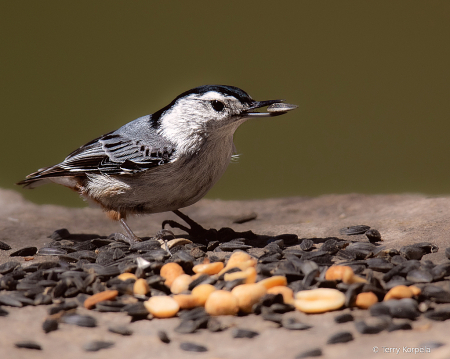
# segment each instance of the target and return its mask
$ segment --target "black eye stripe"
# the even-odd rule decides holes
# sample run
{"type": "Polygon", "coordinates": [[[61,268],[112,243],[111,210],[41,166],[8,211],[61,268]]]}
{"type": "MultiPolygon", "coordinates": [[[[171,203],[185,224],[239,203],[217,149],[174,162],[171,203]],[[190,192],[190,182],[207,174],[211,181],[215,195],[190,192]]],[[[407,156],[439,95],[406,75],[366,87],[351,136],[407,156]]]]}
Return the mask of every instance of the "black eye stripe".
{"type": "Polygon", "coordinates": [[[219,112],[223,111],[223,110],[225,106],[222,102],[216,100],[212,100],[211,103],[212,106],[215,111],[219,112]]]}

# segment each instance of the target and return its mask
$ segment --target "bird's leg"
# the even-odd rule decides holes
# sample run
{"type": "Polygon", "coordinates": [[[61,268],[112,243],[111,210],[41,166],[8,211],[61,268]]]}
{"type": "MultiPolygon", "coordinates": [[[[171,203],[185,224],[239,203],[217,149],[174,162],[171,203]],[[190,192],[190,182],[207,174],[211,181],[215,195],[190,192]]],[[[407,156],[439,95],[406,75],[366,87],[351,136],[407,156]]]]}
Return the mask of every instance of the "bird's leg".
{"type": "Polygon", "coordinates": [[[200,225],[189,217],[178,210],[174,210],[173,213],[174,213],[190,226],[190,228],[182,225],[175,221],[171,220],[167,220],[163,221],[162,226],[164,230],[165,225],[168,225],[173,228],[177,228],[182,230],[186,232],[190,236],[204,240],[210,241],[211,240],[215,240],[217,237],[217,230],[213,229],[207,230],[200,225]]]}
{"type": "Polygon", "coordinates": [[[128,240],[127,243],[128,241],[131,245],[134,242],[139,242],[142,240],[137,236],[136,236],[127,224],[123,218],[120,218],[119,221],[120,224],[125,233],[124,237],[125,236],[128,240]]]}

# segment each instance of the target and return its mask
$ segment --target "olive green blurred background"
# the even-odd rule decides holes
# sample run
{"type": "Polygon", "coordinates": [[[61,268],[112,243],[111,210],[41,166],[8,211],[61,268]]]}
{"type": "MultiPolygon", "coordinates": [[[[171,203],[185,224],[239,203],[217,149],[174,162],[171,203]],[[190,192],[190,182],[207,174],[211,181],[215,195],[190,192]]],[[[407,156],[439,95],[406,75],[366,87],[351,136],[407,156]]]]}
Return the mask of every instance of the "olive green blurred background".
{"type": "MultiPolygon", "coordinates": [[[[140,116],[155,112],[183,91],[204,84],[226,84],[241,87],[257,100],[280,98],[299,105],[297,110],[281,117],[249,121],[236,131],[235,142],[241,157],[238,163],[232,163],[225,175],[209,194],[208,198],[239,199],[334,193],[391,193],[418,192],[430,194],[450,194],[450,123],[450,2],[446,1],[200,1],[159,2],[153,1],[4,1],[0,1],[0,58],[1,164],[0,187],[20,189],[13,184],[39,168],[57,163],[79,146],[140,116]]],[[[51,185],[31,191],[20,190],[27,198],[37,202],[80,206],[84,203],[74,194],[62,187],[51,185]]]]}

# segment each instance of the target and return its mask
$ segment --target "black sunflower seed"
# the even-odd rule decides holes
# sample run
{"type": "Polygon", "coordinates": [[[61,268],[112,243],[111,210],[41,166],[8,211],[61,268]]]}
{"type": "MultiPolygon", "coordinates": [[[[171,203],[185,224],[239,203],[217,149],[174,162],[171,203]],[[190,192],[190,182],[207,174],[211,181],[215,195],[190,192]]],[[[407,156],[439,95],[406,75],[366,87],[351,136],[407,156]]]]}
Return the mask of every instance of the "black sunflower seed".
{"type": "Polygon", "coordinates": [[[183,320],[195,320],[203,318],[208,316],[204,307],[198,307],[191,310],[187,310],[181,311],[178,314],[182,321],[183,320]]]}
{"type": "Polygon", "coordinates": [[[445,255],[449,260],[450,258],[450,247],[449,247],[445,249],[445,255]]]}
{"type": "Polygon", "coordinates": [[[256,314],[259,314],[260,311],[262,315],[262,319],[276,323],[281,324],[283,318],[282,314],[272,312],[269,308],[265,307],[261,307],[261,310],[259,310],[258,306],[256,303],[251,310],[256,314]]]}
{"type": "Polygon", "coordinates": [[[198,352],[205,352],[209,350],[204,346],[200,345],[190,342],[183,342],[181,343],[180,344],[180,349],[185,351],[198,352]]]}
{"type": "Polygon", "coordinates": [[[313,326],[299,322],[296,318],[290,317],[284,317],[281,322],[281,324],[283,327],[283,328],[291,330],[305,330],[310,328],[313,326]]]}
{"type": "Polygon", "coordinates": [[[82,327],[96,327],[97,323],[96,319],[93,317],[87,315],[83,315],[73,314],[71,315],[66,315],[61,318],[61,320],[63,323],[75,325],[82,327]]]}
{"type": "Polygon", "coordinates": [[[188,290],[192,290],[193,289],[200,284],[211,284],[213,285],[216,281],[213,277],[205,274],[203,274],[201,275],[190,283],[188,289],[188,290]]]}
{"type": "Polygon", "coordinates": [[[352,314],[348,313],[344,313],[344,314],[339,315],[334,318],[334,321],[337,323],[344,323],[349,322],[354,320],[354,318],[352,314]]]}
{"type": "Polygon", "coordinates": [[[404,246],[400,248],[400,254],[409,260],[412,259],[420,260],[426,253],[427,252],[423,249],[419,247],[411,246],[404,246]]]}
{"type": "Polygon", "coordinates": [[[48,332],[56,331],[58,328],[58,321],[53,319],[48,319],[44,321],[42,327],[45,333],[50,333],[48,332]]]}
{"type": "Polygon", "coordinates": [[[141,316],[145,317],[149,314],[147,310],[142,302],[138,302],[138,303],[129,304],[123,307],[122,311],[126,312],[129,316],[136,317],[141,317],[141,316]]]}
{"type": "MultiPolygon", "coordinates": [[[[325,241],[320,249],[322,251],[328,252],[330,254],[335,254],[340,250],[344,248],[346,248],[342,245],[340,245],[338,241],[334,239],[329,239],[325,241]]],[[[345,246],[349,245],[346,243],[345,243],[345,246]]]]}
{"type": "Polygon", "coordinates": [[[424,314],[426,318],[436,321],[445,321],[449,319],[450,319],[450,309],[442,309],[440,310],[436,310],[428,312],[424,314]]]}
{"type": "Polygon", "coordinates": [[[133,334],[133,331],[127,327],[122,325],[117,325],[113,326],[109,326],[108,330],[113,333],[118,334],[125,336],[129,336],[133,334]]]}
{"type": "Polygon", "coordinates": [[[276,313],[282,314],[296,310],[295,309],[295,307],[293,305],[284,303],[275,303],[271,305],[269,309],[273,312],[276,313]]]}
{"type": "Polygon", "coordinates": [[[220,320],[214,317],[210,317],[208,320],[207,327],[208,331],[213,332],[218,332],[222,331],[227,328],[222,324],[220,320]]]}
{"type": "Polygon", "coordinates": [[[93,352],[108,348],[112,347],[114,344],[113,342],[105,341],[92,341],[83,345],[83,349],[86,351],[91,352],[93,352]]]}
{"type": "Polygon", "coordinates": [[[382,258],[370,258],[366,260],[366,262],[369,268],[375,271],[377,271],[385,273],[389,272],[394,266],[395,265],[386,260],[382,258]]]}
{"type": "Polygon", "coordinates": [[[308,350],[299,354],[294,358],[296,359],[300,359],[314,357],[318,357],[323,355],[322,351],[320,348],[316,348],[314,349],[308,350]]]}
{"type": "Polygon", "coordinates": [[[310,239],[304,239],[300,244],[300,248],[304,251],[308,251],[314,248],[314,242],[310,239]]]}
{"type": "Polygon", "coordinates": [[[450,275],[450,263],[443,263],[445,264],[436,265],[433,269],[432,267],[431,273],[433,276],[433,281],[437,281],[441,280],[445,277],[450,275]]]}
{"type": "Polygon", "coordinates": [[[10,250],[11,248],[8,244],[2,241],[0,241],[0,249],[3,250],[10,250]]]}
{"type": "Polygon", "coordinates": [[[354,339],[352,333],[347,331],[343,331],[345,332],[340,332],[333,335],[327,340],[327,344],[331,344],[344,343],[352,341],[354,339]]]}
{"type": "Polygon", "coordinates": [[[207,251],[213,251],[219,246],[220,242],[218,241],[210,241],[209,243],[208,241],[207,247],[207,251]]]}
{"type": "Polygon", "coordinates": [[[48,308],[48,314],[51,315],[58,313],[61,311],[68,311],[77,308],[77,303],[72,301],[69,301],[62,304],[48,308]]]}
{"type": "Polygon", "coordinates": [[[99,268],[95,271],[98,276],[106,277],[110,277],[117,276],[120,274],[120,270],[119,270],[118,266],[112,265],[114,266],[111,266],[99,268]]]}
{"type": "Polygon", "coordinates": [[[51,247],[42,247],[44,248],[40,248],[37,253],[38,255],[47,256],[54,256],[59,255],[57,256],[62,256],[67,254],[67,251],[63,249],[59,248],[51,247]]]}
{"type": "Polygon", "coordinates": [[[231,332],[232,337],[235,338],[253,338],[259,334],[258,332],[250,330],[238,328],[234,328],[231,332]]]}
{"type": "Polygon", "coordinates": [[[10,261],[0,265],[0,274],[6,274],[11,272],[16,268],[20,266],[20,263],[15,261],[10,261]]]}
{"type": "Polygon", "coordinates": [[[49,295],[47,295],[42,293],[37,295],[36,296],[34,300],[34,305],[47,305],[52,303],[52,297],[49,295]]]}
{"type": "Polygon", "coordinates": [[[391,323],[387,329],[388,333],[389,332],[400,330],[412,330],[412,327],[410,323],[405,322],[403,323],[396,323],[398,324],[391,323]]]}
{"type": "Polygon", "coordinates": [[[233,241],[229,242],[221,243],[219,246],[220,249],[224,251],[229,251],[231,252],[237,250],[246,250],[252,248],[252,246],[247,245],[241,242],[231,242],[233,241]]]}
{"type": "Polygon", "coordinates": [[[121,312],[123,308],[115,306],[107,305],[103,303],[97,303],[95,307],[96,310],[100,312],[121,312]]]}
{"type": "Polygon", "coordinates": [[[403,298],[405,299],[385,301],[384,305],[389,308],[390,316],[394,318],[400,318],[414,320],[421,314],[418,310],[418,304],[414,299],[410,298],[403,298]]]}
{"type": "Polygon", "coordinates": [[[56,241],[58,241],[70,237],[70,234],[68,230],[64,228],[56,230],[48,237],[56,241]]]}
{"type": "Polygon", "coordinates": [[[408,260],[404,257],[400,255],[396,255],[392,257],[390,261],[391,263],[397,266],[398,265],[402,264],[408,260]]]}
{"type": "Polygon", "coordinates": [[[0,304],[13,307],[21,307],[23,306],[22,302],[15,298],[11,295],[1,295],[0,298],[0,304]]]}
{"type": "MultiPolygon", "coordinates": [[[[183,334],[187,334],[196,332],[199,327],[198,322],[199,321],[193,320],[182,320],[177,327],[174,328],[174,331],[183,334]]],[[[205,323],[206,325],[207,318],[205,318],[205,323]]]]}
{"type": "Polygon", "coordinates": [[[0,278],[0,289],[4,289],[10,291],[15,290],[18,283],[18,281],[14,279],[12,275],[4,275],[4,276],[0,278]]]}
{"type": "Polygon", "coordinates": [[[426,347],[431,349],[435,349],[441,347],[445,345],[445,343],[434,341],[430,341],[428,342],[422,343],[418,346],[421,347],[426,347]]]}
{"type": "Polygon", "coordinates": [[[171,341],[166,332],[162,330],[159,330],[157,333],[157,335],[161,342],[165,343],[167,344],[171,342],[171,341]]]}
{"type": "Polygon", "coordinates": [[[373,243],[383,240],[381,238],[381,235],[379,231],[375,229],[370,229],[366,231],[365,234],[370,242],[373,243]]]}
{"type": "Polygon", "coordinates": [[[21,342],[16,342],[15,345],[17,348],[21,348],[38,350],[42,350],[42,346],[37,343],[33,341],[19,341],[21,342]]]}
{"type": "Polygon", "coordinates": [[[13,256],[22,256],[20,257],[32,256],[36,254],[37,252],[37,247],[25,247],[10,254],[11,258],[13,256]]]}
{"type": "Polygon", "coordinates": [[[416,270],[409,271],[406,277],[407,280],[416,283],[429,283],[433,281],[433,275],[429,271],[421,270],[418,269],[416,270]]]}
{"type": "Polygon", "coordinates": [[[9,313],[9,312],[5,310],[0,307],[0,317],[3,317],[8,315],[9,313]]]}
{"type": "Polygon", "coordinates": [[[421,295],[431,299],[437,303],[450,303],[450,292],[447,291],[440,287],[435,286],[431,285],[426,285],[422,290],[422,291],[421,295]]]}
{"type": "Polygon", "coordinates": [[[363,234],[370,229],[370,226],[364,225],[358,225],[354,226],[351,226],[340,229],[340,234],[347,235],[354,235],[363,234]]]}
{"type": "Polygon", "coordinates": [[[367,324],[363,321],[357,321],[359,322],[355,322],[355,327],[358,332],[362,334],[375,334],[379,333],[385,329],[386,329],[386,325],[385,324],[373,325],[369,325],[367,324]]]}

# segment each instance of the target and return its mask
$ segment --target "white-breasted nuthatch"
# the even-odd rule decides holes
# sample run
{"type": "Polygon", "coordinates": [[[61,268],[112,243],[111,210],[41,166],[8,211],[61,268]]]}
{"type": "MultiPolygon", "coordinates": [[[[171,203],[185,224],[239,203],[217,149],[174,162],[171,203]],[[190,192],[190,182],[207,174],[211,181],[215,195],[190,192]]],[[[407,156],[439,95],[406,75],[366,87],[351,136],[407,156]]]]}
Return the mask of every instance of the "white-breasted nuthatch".
{"type": "Polygon", "coordinates": [[[29,175],[18,184],[30,189],[48,182],[57,183],[77,191],[85,198],[100,205],[110,218],[119,221],[128,239],[134,241],[139,240],[124,221],[128,214],[147,214],[172,211],[193,227],[204,229],[178,210],[199,201],[224,173],[229,164],[235,149],[233,141],[234,131],[249,118],[276,116],[298,107],[294,105],[283,104],[281,100],[255,101],[244,91],[236,87],[219,85],[206,85],[189,90],[176,97],[170,104],[151,115],[141,117],[84,145],[73,152],[62,162],[53,166],[40,169],[29,175]],[[269,105],[267,113],[253,112],[257,109],[269,105]]]}

